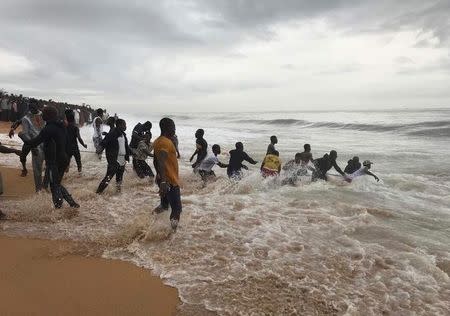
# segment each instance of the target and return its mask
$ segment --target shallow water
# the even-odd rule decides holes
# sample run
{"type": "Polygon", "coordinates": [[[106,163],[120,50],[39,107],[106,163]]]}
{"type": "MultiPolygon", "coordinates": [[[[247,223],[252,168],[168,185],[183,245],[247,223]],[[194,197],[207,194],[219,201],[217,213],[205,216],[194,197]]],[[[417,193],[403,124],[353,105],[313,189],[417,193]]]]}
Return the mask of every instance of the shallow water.
{"type": "MultiPolygon", "coordinates": [[[[80,178],[72,167],[64,182],[83,207],[77,212],[52,210],[49,197],[45,194],[31,197],[25,201],[7,201],[3,207],[11,218],[0,226],[7,234],[93,241],[108,258],[121,258],[152,269],[168,283],[177,287],[186,306],[198,306],[226,315],[295,314],[380,315],[446,315],[450,313],[450,202],[449,143],[450,111],[442,111],[331,113],[326,112],[242,114],[225,113],[203,114],[182,114],[174,116],[180,141],[182,190],[184,209],[180,226],[176,233],[172,233],[168,223],[168,214],[152,215],[151,211],[158,203],[157,188],[147,181],[138,179],[128,166],[122,193],[116,194],[112,185],[103,196],[98,197],[94,192],[106,169],[105,161],[98,161],[92,153],[83,153],[84,175],[80,178]],[[262,180],[258,173],[258,166],[252,167],[240,184],[229,181],[224,171],[216,167],[217,181],[203,188],[198,178],[192,173],[188,159],[194,149],[193,133],[200,127],[206,129],[205,137],[209,144],[218,143],[222,148],[221,160],[227,162],[227,153],[237,141],[243,141],[247,152],[258,161],[262,160],[270,135],[275,134],[279,140],[277,147],[285,163],[306,143],[311,143],[313,155],[318,158],[333,148],[338,151],[338,161],[341,167],[354,155],[374,161],[373,170],[382,180],[378,183],[371,177],[358,178],[349,186],[338,181],[311,184],[306,181],[295,187],[281,187],[275,180],[262,180]]],[[[161,115],[148,117],[154,124],[153,133],[158,135],[157,123],[161,115]]],[[[2,156],[2,163],[18,165],[11,156],[2,156]]],[[[84,128],[81,133],[90,144],[91,128],[84,128]]],[[[129,135],[136,120],[128,119],[129,135]]]]}

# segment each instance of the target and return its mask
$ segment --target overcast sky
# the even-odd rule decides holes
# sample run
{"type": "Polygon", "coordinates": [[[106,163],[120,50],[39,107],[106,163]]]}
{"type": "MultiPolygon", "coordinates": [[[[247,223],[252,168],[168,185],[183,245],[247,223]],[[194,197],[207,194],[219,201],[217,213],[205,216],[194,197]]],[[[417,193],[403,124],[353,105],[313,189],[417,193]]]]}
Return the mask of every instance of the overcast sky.
{"type": "Polygon", "coordinates": [[[352,0],[193,0],[187,1],[91,0],[0,0],[0,88],[12,92],[79,103],[101,105],[116,112],[169,111],[250,111],[344,109],[356,106],[360,109],[450,107],[450,0],[352,0]]]}

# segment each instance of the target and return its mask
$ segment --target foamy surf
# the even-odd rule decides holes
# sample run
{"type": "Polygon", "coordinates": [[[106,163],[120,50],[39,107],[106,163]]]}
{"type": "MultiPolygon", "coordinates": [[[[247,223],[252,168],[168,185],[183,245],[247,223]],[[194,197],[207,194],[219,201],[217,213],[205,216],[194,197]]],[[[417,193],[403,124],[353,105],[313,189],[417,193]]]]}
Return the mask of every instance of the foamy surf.
{"type": "MultiPolygon", "coordinates": [[[[84,172],[81,178],[72,167],[64,182],[82,206],[76,215],[65,209],[57,212],[51,208],[50,196],[43,194],[19,201],[5,201],[3,208],[10,219],[1,224],[2,230],[9,234],[83,241],[102,249],[104,257],[122,259],[152,269],[168,283],[178,288],[185,306],[200,306],[223,315],[300,314],[378,315],[382,314],[409,315],[445,315],[450,313],[450,232],[448,147],[441,137],[413,136],[395,131],[362,131],[358,133],[347,128],[318,127],[300,130],[292,123],[283,126],[247,122],[244,127],[237,120],[255,120],[255,115],[239,115],[207,114],[202,116],[186,115],[184,119],[175,117],[182,152],[181,167],[183,211],[179,229],[174,234],[169,225],[168,212],[156,215],[150,213],[159,202],[156,186],[136,177],[128,165],[121,194],[116,194],[112,184],[102,197],[95,194],[95,190],[106,169],[106,162],[98,160],[93,154],[83,153],[84,172]],[[296,187],[278,185],[279,181],[261,178],[256,167],[251,167],[245,178],[237,183],[228,179],[224,170],[216,169],[218,179],[204,188],[186,160],[194,149],[193,133],[197,127],[205,127],[208,144],[219,143],[223,151],[220,160],[227,162],[227,152],[238,141],[243,141],[247,152],[261,162],[270,135],[277,134],[280,141],[278,148],[285,163],[306,142],[311,143],[316,158],[333,148],[337,150],[341,167],[354,155],[375,160],[373,170],[384,181],[378,184],[370,177],[359,178],[348,184],[301,181],[296,187]]],[[[406,113],[399,114],[370,113],[370,121],[390,126],[408,124],[409,132],[422,121],[439,122],[428,126],[437,126],[449,119],[449,113],[406,113]]],[[[368,124],[368,113],[352,114],[333,115],[339,124],[346,125],[353,119],[358,124],[368,124]]],[[[324,120],[322,114],[288,114],[293,119],[311,122],[324,120]]],[[[287,114],[259,114],[259,120],[283,120],[287,114]]],[[[90,128],[84,128],[82,132],[84,139],[90,141],[90,128]]],[[[153,134],[158,133],[155,116],[153,134]]],[[[8,156],[6,163],[18,164],[8,156]]]]}

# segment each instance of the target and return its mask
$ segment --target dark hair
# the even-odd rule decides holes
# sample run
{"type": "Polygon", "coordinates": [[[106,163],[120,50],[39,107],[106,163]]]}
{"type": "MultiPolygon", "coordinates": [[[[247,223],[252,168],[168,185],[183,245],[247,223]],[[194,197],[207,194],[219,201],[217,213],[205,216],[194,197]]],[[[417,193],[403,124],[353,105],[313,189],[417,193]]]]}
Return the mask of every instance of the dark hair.
{"type": "Polygon", "coordinates": [[[121,124],[126,124],[125,120],[121,119],[117,119],[116,122],[116,126],[123,125],[121,124]]]}
{"type": "Polygon", "coordinates": [[[270,137],[271,142],[275,141],[276,139],[277,141],[277,136],[273,135],[270,137]]]}
{"type": "Polygon", "coordinates": [[[103,114],[103,109],[100,108],[96,110],[97,115],[102,116],[103,114]]]}
{"type": "Polygon", "coordinates": [[[110,125],[114,126],[116,123],[116,119],[113,117],[108,117],[107,121],[106,119],[106,124],[112,126],[110,125]]]}
{"type": "Polygon", "coordinates": [[[67,122],[72,123],[75,121],[75,118],[73,113],[66,113],[66,116],[67,122]]]}
{"type": "Polygon", "coordinates": [[[202,129],[198,129],[195,134],[195,135],[199,135],[199,137],[203,137],[204,135],[204,130],[202,129]]]}
{"type": "Polygon", "coordinates": [[[218,144],[214,144],[212,147],[212,151],[214,152],[215,150],[219,150],[220,152],[220,146],[218,144]]]}
{"type": "Polygon", "coordinates": [[[43,108],[42,112],[42,116],[45,121],[56,121],[58,117],[58,113],[55,107],[51,106],[47,106],[43,108]]]}
{"type": "Polygon", "coordinates": [[[159,124],[161,131],[162,132],[167,131],[173,124],[174,126],[174,121],[172,119],[165,117],[160,120],[159,124]]]}
{"type": "Polygon", "coordinates": [[[150,121],[146,121],[143,125],[143,126],[145,129],[146,130],[150,130],[152,127],[152,123],[150,121]]]}
{"type": "Polygon", "coordinates": [[[310,144],[304,144],[304,149],[305,151],[309,149],[310,151],[311,147],[310,144]]]}
{"type": "Polygon", "coordinates": [[[237,142],[235,145],[236,149],[243,149],[243,147],[244,147],[242,142],[237,142]]]}
{"type": "Polygon", "coordinates": [[[335,150],[331,150],[330,152],[330,156],[333,157],[337,157],[337,152],[335,150]]]}

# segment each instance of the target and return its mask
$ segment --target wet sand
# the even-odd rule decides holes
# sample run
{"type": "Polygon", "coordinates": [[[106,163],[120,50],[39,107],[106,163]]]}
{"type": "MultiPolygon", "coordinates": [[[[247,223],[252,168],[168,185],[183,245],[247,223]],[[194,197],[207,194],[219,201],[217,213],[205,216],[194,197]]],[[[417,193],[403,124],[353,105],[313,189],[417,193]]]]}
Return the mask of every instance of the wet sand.
{"type": "MultiPolygon", "coordinates": [[[[161,279],[152,275],[150,271],[122,261],[110,260],[87,256],[88,252],[75,242],[16,238],[12,238],[1,235],[3,221],[0,221],[0,247],[2,254],[0,258],[0,315],[174,315],[180,302],[177,290],[163,284],[161,279]]],[[[1,166],[1,155],[0,157],[0,171],[3,175],[4,193],[0,198],[0,210],[2,205],[2,200],[34,194],[33,176],[30,169],[27,177],[20,177],[20,170],[1,166]]],[[[9,124],[0,122],[0,134],[9,131],[9,124]]]]}

